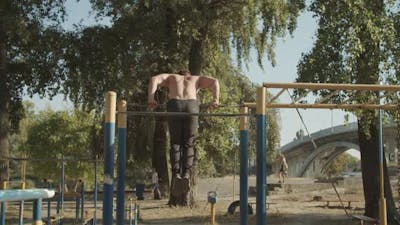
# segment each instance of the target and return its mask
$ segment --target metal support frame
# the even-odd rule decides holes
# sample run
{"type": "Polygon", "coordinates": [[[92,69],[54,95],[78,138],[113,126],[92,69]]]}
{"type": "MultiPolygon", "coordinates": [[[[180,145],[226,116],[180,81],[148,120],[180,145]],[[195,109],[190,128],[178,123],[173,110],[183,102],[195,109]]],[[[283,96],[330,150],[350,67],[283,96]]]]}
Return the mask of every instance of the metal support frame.
{"type": "MultiPolygon", "coordinates": [[[[311,104],[274,103],[270,102],[265,104],[265,92],[263,91],[267,88],[297,89],[314,90],[337,90],[335,91],[346,90],[388,92],[400,92],[400,86],[398,85],[356,84],[308,83],[263,83],[263,87],[258,89],[257,90],[257,103],[245,103],[242,105],[253,108],[257,108],[257,176],[257,198],[256,202],[257,206],[256,225],[266,225],[266,212],[265,205],[266,199],[265,192],[266,176],[265,171],[266,157],[263,155],[267,141],[265,127],[265,108],[302,108],[306,109],[310,108],[329,109],[360,109],[379,110],[380,115],[381,117],[381,110],[398,110],[398,104],[378,104],[369,102],[364,104],[357,103],[355,104],[342,104],[322,103],[328,99],[325,98],[321,101],[317,103],[311,104]]],[[[386,205],[384,195],[383,159],[383,153],[381,123],[380,119],[380,138],[379,142],[380,170],[380,224],[385,225],[387,224],[387,218],[386,205]]],[[[379,97],[381,101],[381,94],[379,97]]]]}

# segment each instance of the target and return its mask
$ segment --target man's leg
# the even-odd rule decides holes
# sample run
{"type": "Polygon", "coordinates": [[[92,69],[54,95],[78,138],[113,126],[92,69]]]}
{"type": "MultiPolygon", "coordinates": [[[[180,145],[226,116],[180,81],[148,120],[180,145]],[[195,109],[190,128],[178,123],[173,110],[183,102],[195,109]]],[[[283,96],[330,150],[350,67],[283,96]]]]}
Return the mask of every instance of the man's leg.
{"type": "MultiPolygon", "coordinates": [[[[181,165],[181,153],[182,155],[181,149],[183,145],[182,141],[183,129],[184,122],[182,118],[170,116],[168,119],[168,123],[170,136],[170,156],[172,175],[175,176],[180,176],[181,170],[182,170],[181,165]]],[[[181,108],[179,103],[175,100],[172,100],[167,103],[167,111],[170,112],[177,112],[181,111],[180,108],[181,108]]]]}
{"type": "MultiPolygon", "coordinates": [[[[193,167],[194,157],[195,157],[194,148],[195,139],[198,132],[198,116],[191,116],[187,118],[185,118],[183,136],[183,151],[182,149],[183,155],[183,177],[189,179],[191,176],[193,167]]],[[[190,100],[189,102],[188,100],[187,111],[190,113],[197,113],[199,112],[199,108],[198,103],[196,100],[190,100]]]]}
{"type": "MultiPolygon", "coordinates": [[[[170,153],[171,167],[172,171],[171,190],[171,195],[169,204],[172,205],[181,204],[177,202],[184,191],[184,188],[182,182],[181,173],[183,172],[182,161],[182,151],[183,145],[182,141],[183,139],[184,125],[184,121],[182,117],[175,116],[170,116],[168,120],[169,125],[170,137],[170,147],[171,145],[170,153]]],[[[167,112],[182,112],[182,107],[184,102],[177,100],[170,100],[167,105],[167,112]]]]}

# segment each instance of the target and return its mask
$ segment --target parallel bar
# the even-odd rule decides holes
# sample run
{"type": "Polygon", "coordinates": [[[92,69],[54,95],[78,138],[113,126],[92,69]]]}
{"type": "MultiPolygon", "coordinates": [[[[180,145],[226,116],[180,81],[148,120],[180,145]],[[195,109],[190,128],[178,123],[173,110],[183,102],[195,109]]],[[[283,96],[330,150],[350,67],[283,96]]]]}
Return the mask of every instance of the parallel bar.
{"type": "MultiPolygon", "coordinates": [[[[395,110],[399,107],[398,106],[397,104],[387,104],[383,105],[371,104],[295,104],[274,103],[270,104],[266,104],[267,109],[268,108],[296,108],[313,109],[311,108],[318,109],[366,109],[373,110],[380,109],[391,110],[395,110]]],[[[247,106],[249,107],[253,104],[249,104],[247,106]]]]}
{"type": "Polygon", "coordinates": [[[266,97],[266,88],[261,87],[257,89],[257,95],[256,118],[256,129],[257,133],[256,142],[257,162],[256,185],[257,189],[256,208],[256,225],[266,225],[266,140],[266,105],[265,101],[266,97]]]}
{"type": "MultiPolygon", "coordinates": [[[[240,120],[240,225],[248,225],[248,144],[249,134],[247,117],[241,117],[240,120]]],[[[241,107],[241,113],[245,114],[249,112],[247,107],[241,107]]]]}
{"type": "Polygon", "coordinates": [[[17,189],[19,190],[0,190],[0,202],[16,201],[27,200],[32,200],[40,198],[47,199],[47,198],[51,198],[55,195],[55,191],[54,190],[42,189],[27,189],[23,190],[17,189]]]}
{"type": "Polygon", "coordinates": [[[195,113],[175,112],[166,112],[142,111],[144,112],[138,111],[129,111],[125,113],[129,116],[199,116],[218,117],[236,117],[249,116],[253,116],[249,114],[231,113],[195,113]]]}
{"type": "Polygon", "coordinates": [[[104,135],[105,140],[104,142],[105,146],[104,175],[103,202],[103,225],[113,225],[113,197],[114,175],[114,161],[115,127],[116,101],[116,97],[117,97],[115,92],[107,92],[106,98],[104,135]]]}
{"type": "Polygon", "coordinates": [[[263,83],[264,88],[282,88],[303,89],[307,89],[318,90],[322,89],[335,90],[358,90],[381,91],[400,91],[400,85],[388,85],[366,84],[346,84],[326,83],[263,83]]]}
{"type": "Polygon", "coordinates": [[[127,101],[120,101],[118,105],[118,145],[118,157],[117,162],[118,160],[117,181],[117,215],[116,213],[117,221],[117,225],[123,225],[125,217],[125,209],[124,211],[125,203],[125,175],[126,163],[125,165],[126,159],[126,148],[127,126],[127,116],[126,112],[127,108],[127,101]]]}

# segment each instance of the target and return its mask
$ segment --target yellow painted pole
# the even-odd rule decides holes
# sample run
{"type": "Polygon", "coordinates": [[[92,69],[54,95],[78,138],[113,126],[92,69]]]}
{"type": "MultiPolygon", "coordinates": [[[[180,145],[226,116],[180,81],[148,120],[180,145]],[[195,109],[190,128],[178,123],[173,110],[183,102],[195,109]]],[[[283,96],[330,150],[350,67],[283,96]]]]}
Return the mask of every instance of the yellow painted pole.
{"type": "MultiPolygon", "coordinates": [[[[240,225],[248,225],[248,141],[249,137],[248,122],[248,117],[244,116],[240,118],[240,174],[240,225]]],[[[248,107],[242,106],[240,112],[243,114],[248,114],[248,107]]]]}
{"type": "Polygon", "coordinates": [[[210,224],[213,225],[215,224],[215,215],[216,213],[215,208],[215,204],[213,203],[211,203],[211,213],[210,220],[210,224]]]}
{"type": "Polygon", "coordinates": [[[256,185],[257,189],[256,198],[256,225],[266,225],[266,162],[266,158],[267,144],[266,146],[267,138],[267,132],[266,128],[267,124],[266,117],[266,88],[264,87],[257,88],[256,113],[256,132],[257,130],[256,139],[256,148],[257,162],[256,166],[257,168],[256,185]]]}
{"type": "Polygon", "coordinates": [[[114,150],[115,140],[116,102],[117,93],[110,91],[106,95],[105,113],[104,136],[104,143],[105,147],[104,154],[104,170],[103,193],[103,224],[113,224],[113,200],[114,178],[114,150]]]}

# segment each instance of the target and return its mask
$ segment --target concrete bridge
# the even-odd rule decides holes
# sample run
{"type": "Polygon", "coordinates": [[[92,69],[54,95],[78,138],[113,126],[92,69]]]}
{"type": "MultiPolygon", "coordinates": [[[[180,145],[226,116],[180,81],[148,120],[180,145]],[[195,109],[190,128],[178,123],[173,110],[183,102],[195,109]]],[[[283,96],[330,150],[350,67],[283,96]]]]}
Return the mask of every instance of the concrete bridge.
{"type": "MultiPolygon", "coordinates": [[[[358,131],[357,123],[352,123],[345,125],[341,125],[319,131],[311,134],[313,139],[316,144],[317,148],[314,147],[309,137],[305,136],[295,140],[281,147],[281,151],[285,156],[289,166],[288,175],[294,177],[317,177],[323,175],[327,167],[338,155],[350,149],[359,150],[357,129],[358,131]]],[[[385,154],[388,164],[397,164],[397,133],[396,124],[384,126],[383,131],[383,140],[385,148],[385,154]]]]}

